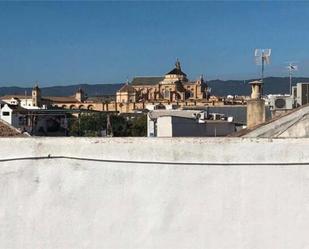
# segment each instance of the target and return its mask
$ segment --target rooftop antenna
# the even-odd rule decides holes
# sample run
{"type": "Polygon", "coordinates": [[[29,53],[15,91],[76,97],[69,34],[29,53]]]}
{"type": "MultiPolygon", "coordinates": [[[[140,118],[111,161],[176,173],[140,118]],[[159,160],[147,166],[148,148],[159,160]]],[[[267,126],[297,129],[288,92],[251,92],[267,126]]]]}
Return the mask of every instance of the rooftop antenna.
{"type": "MultiPolygon", "coordinates": [[[[261,71],[261,83],[263,86],[264,76],[264,70],[265,64],[270,64],[270,61],[271,49],[255,49],[255,61],[257,65],[261,65],[262,66],[261,71]]],[[[263,92],[262,93],[263,95],[263,92]]]]}
{"type": "Polygon", "coordinates": [[[287,67],[287,68],[289,72],[289,76],[290,90],[290,95],[292,95],[292,76],[293,72],[297,71],[298,70],[298,66],[291,62],[290,62],[288,66],[287,67]]]}

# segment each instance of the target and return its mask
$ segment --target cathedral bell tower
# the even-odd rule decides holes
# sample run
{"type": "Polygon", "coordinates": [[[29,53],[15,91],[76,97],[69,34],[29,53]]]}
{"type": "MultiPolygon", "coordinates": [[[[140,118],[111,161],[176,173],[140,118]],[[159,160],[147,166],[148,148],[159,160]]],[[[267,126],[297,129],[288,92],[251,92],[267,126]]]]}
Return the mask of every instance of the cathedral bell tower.
{"type": "Polygon", "coordinates": [[[84,92],[80,87],[75,94],[75,99],[80,102],[84,102],[85,100],[85,93],[84,92]]]}

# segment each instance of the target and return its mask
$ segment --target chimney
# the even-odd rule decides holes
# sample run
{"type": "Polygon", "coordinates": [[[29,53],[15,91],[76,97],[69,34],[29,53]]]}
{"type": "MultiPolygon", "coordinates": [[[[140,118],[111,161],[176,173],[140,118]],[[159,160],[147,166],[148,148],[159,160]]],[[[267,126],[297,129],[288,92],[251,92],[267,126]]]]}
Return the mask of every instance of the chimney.
{"type": "Polygon", "coordinates": [[[249,83],[251,86],[252,91],[251,95],[251,99],[247,101],[247,128],[252,128],[260,124],[265,122],[265,102],[262,98],[262,82],[260,81],[253,81],[249,83]]]}

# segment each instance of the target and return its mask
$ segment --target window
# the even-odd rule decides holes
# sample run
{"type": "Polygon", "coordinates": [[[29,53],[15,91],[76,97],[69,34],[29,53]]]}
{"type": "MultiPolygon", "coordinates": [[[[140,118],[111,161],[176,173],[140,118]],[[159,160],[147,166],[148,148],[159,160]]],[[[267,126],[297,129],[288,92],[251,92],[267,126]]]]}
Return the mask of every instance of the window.
{"type": "Polygon", "coordinates": [[[2,116],[10,116],[10,112],[2,112],[2,116]]]}
{"type": "Polygon", "coordinates": [[[167,90],[165,90],[164,93],[164,98],[169,98],[170,94],[171,93],[167,90]]]}

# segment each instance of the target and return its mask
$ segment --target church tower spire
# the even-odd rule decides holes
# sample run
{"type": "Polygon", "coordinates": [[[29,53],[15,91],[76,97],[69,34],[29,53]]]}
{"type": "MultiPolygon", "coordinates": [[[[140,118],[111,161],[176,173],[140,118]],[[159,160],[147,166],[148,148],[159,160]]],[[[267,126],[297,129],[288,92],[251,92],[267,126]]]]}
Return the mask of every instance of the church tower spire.
{"type": "Polygon", "coordinates": [[[181,71],[181,67],[179,59],[177,57],[175,65],[177,67],[175,68],[181,71]]]}

